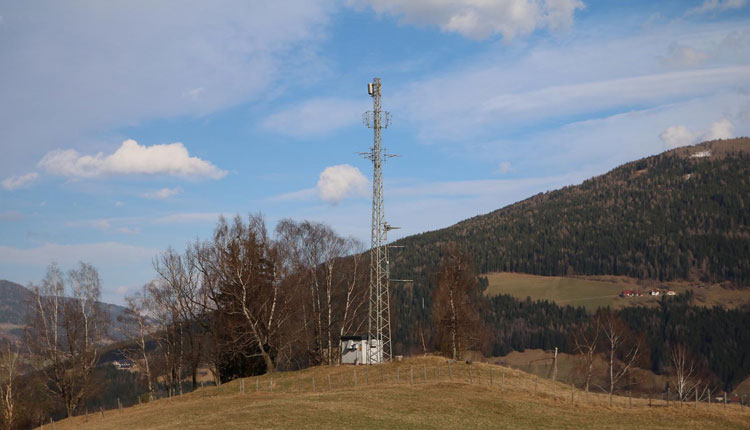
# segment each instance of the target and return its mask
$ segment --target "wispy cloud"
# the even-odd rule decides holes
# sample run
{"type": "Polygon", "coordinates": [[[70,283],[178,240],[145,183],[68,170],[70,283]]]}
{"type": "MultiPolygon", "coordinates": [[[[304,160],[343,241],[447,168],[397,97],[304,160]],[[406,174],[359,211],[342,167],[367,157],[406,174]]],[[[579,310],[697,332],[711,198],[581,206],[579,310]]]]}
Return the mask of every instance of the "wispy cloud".
{"type": "Polygon", "coordinates": [[[152,221],[156,224],[181,223],[193,223],[216,222],[221,214],[217,212],[191,212],[189,213],[177,213],[160,217],[152,221]]]}
{"type": "Polygon", "coordinates": [[[101,242],[102,243],[66,244],[46,243],[40,246],[32,248],[20,248],[0,245],[0,264],[20,264],[40,266],[45,266],[54,261],[64,265],[71,265],[81,261],[88,261],[95,265],[106,262],[147,262],[159,251],[152,248],[124,244],[116,242],[101,242]]]}
{"type": "Polygon", "coordinates": [[[263,120],[262,124],[265,129],[281,134],[299,138],[324,135],[359,122],[363,111],[368,107],[366,101],[329,98],[319,98],[305,101],[288,107],[270,115],[263,120]]]}
{"type": "Polygon", "coordinates": [[[28,186],[35,181],[39,176],[36,172],[32,172],[27,174],[19,176],[12,176],[5,179],[1,182],[3,188],[10,191],[14,190],[28,186]]]}
{"type": "Polygon", "coordinates": [[[390,14],[401,18],[403,22],[417,25],[438,26],[442,31],[456,33],[474,39],[481,40],[500,33],[506,41],[519,36],[525,36],[540,28],[556,30],[569,28],[573,22],[575,12],[585,7],[584,2],[577,0],[517,0],[473,1],[419,0],[402,1],[396,0],[354,0],[352,4],[360,6],[367,5],[379,14],[390,14]]]}
{"type": "Polygon", "coordinates": [[[687,15],[698,15],[702,14],[722,12],[730,10],[740,9],[748,5],[748,0],[706,0],[699,6],[688,10],[687,15]]]}
{"type": "Polygon", "coordinates": [[[24,219],[25,215],[18,211],[9,210],[9,211],[0,212],[0,222],[11,222],[20,221],[24,219]]]}
{"type": "Polygon", "coordinates": [[[227,172],[218,168],[209,162],[196,157],[191,157],[182,143],[177,143],[147,146],[139,145],[135,140],[126,140],[114,153],[107,155],[100,153],[93,155],[82,155],[73,149],[52,151],[43,157],[38,166],[50,174],[76,178],[89,178],[107,175],[154,175],[161,174],[191,178],[202,178],[219,179],[225,176],[227,172]]]}
{"type": "Polygon", "coordinates": [[[158,199],[163,200],[168,198],[174,196],[178,195],[182,193],[182,189],[179,187],[174,188],[163,188],[155,191],[147,192],[143,194],[144,197],[150,199],[158,199]]]}

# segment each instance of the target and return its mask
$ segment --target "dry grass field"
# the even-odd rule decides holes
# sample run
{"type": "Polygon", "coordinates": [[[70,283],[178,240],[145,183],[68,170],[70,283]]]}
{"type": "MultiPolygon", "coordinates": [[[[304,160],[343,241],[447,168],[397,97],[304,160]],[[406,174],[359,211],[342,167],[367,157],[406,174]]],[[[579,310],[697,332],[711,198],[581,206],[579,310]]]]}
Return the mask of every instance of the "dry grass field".
{"type": "Polygon", "coordinates": [[[323,367],[244,379],[244,394],[239,380],[217,387],[202,388],[193,393],[171,399],[165,399],[116,411],[105,411],[103,419],[98,413],[56,423],[56,429],[198,429],[343,428],[446,429],[469,428],[514,429],[577,429],[584,428],[607,429],[733,429],[750,428],[750,408],[704,404],[666,407],[662,402],[632,399],[632,408],[627,397],[615,397],[615,406],[609,407],[606,396],[590,394],[588,401],[583,393],[560,383],[556,384],[510,368],[482,363],[453,363],[449,368],[445,360],[435,357],[425,357],[374,367],[323,367]]]}
{"type": "Polygon", "coordinates": [[[660,297],[647,296],[626,298],[619,297],[620,292],[625,289],[647,291],[656,287],[667,287],[679,293],[688,290],[694,291],[694,304],[710,306],[719,305],[730,307],[735,307],[750,303],[750,289],[731,289],[716,285],[706,285],[681,281],[677,282],[658,282],[651,280],[644,281],[620,276],[574,277],[542,276],[518,273],[501,272],[486,274],[489,284],[486,294],[509,294],[520,299],[530,298],[534,300],[549,300],[561,305],[583,306],[592,311],[599,307],[609,306],[613,308],[620,308],[633,305],[656,305],[660,297]]]}

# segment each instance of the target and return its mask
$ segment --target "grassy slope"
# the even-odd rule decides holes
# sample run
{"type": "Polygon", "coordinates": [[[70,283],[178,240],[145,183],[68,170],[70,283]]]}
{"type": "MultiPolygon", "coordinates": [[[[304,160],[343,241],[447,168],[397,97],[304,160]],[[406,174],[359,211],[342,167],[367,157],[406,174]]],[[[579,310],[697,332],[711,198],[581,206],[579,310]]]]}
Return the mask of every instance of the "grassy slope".
{"type": "Polygon", "coordinates": [[[655,287],[666,286],[678,292],[693,290],[696,305],[736,307],[740,305],[750,303],[750,290],[746,289],[730,290],[717,285],[690,283],[683,281],[667,282],[645,281],[619,276],[573,277],[545,276],[503,272],[486,274],[489,284],[486,294],[509,294],[522,300],[529,296],[534,300],[549,300],[561,305],[583,306],[592,311],[599,307],[609,306],[615,308],[636,305],[647,305],[656,304],[660,298],[649,296],[626,298],[619,297],[619,293],[625,289],[641,290],[645,292],[655,287]],[[697,287],[703,285],[702,289],[697,287]]]}
{"type": "Polygon", "coordinates": [[[387,428],[513,428],[545,428],[568,429],[588,428],[629,429],[635,428],[666,429],[747,428],[750,409],[740,410],[738,406],[723,407],[715,405],[710,409],[702,403],[696,411],[694,407],[647,407],[647,400],[633,400],[633,409],[627,407],[627,399],[618,397],[614,407],[608,407],[605,395],[591,395],[591,403],[587,404],[583,395],[577,391],[574,405],[570,399],[570,387],[541,380],[535,391],[533,376],[503,367],[486,364],[452,364],[452,383],[444,361],[436,358],[422,358],[383,366],[383,383],[380,378],[380,367],[356,368],[358,384],[354,387],[354,367],[323,367],[274,375],[275,389],[271,394],[268,387],[272,377],[268,375],[257,378],[262,392],[255,392],[255,378],[245,379],[246,394],[240,394],[238,381],[215,387],[201,389],[191,394],[118,411],[107,411],[103,419],[92,415],[86,423],[83,417],[75,417],[71,423],[57,423],[60,429],[68,424],[81,429],[133,429],[148,428],[171,429],[222,428],[340,428],[357,426],[364,429],[387,428]],[[414,386],[407,380],[413,365],[414,386]],[[441,362],[441,379],[437,381],[437,364],[441,362]],[[501,390],[502,372],[506,373],[505,388],[501,390]],[[316,379],[317,392],[312,392],[312,378],[316,379]],[[489,380],[490,368],[494,376],[492,387],[489,380]],[[473,383],[469,383],[469,367],[472,371],[473,383]],[[328,388],[328,375],[333,384],[328,388]],[[427,382],[423,377],[427,366],[427,382]]]}

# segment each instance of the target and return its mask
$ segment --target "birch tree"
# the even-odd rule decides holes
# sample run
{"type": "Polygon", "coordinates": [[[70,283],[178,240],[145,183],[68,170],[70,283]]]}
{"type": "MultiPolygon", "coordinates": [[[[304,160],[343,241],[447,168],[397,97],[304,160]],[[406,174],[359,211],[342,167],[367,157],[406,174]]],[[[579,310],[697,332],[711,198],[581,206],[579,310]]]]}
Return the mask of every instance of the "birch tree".
{"type": "Polygon", "coordinates": [[[73,416],[74,412],[92,392],[94,388],[91,382],[92,373],[100,355],[102,342],[105,338],[109,320],[107,313],[99,301],[100,295],[100,282],[98,273],[94,267],[85,263],[80,263],[78,268],[70,271],[66,280],[61,271],[54,264],[49,267],[45,278],[39,286],[32,287],[33,303],[26,332],[26,343],[34,356],[36,364],[46,377],[49,393],[63,400],[68,416],[73,416]]]}
{"type": "Polygon", "coordinates": [[[613,403],[613,396],[616,385],[627,375],[637,363],[640,358],[641,350],[641,342],[630,333],[628,329],[614,313],[607,309],[600,314],[603,335],[608,358],[609,398],[610,407],[613,403]]]}
{"type": "Polygon", "coordinates": [[[437,285],[433,302],[434,321],[438,323],[438,336],[441,349],[449,354],[455,360],[460,359],[464,351],[472,346],[476,341],[476,335],[479,328],[479,319],[476,305],[478,304],[475,296],[478,281],[472,265],[470,256],[452,243],[443,247],[443,256],[441,260],[436,278],[437,285]]]}
{"type": "Polygon", "coordinates": [[[670,359],[673,371],[673,384],[682,404],[697,388],[701,382],[699,376],[699,369],[696,360],[694,360],[687,347],[681,344],[675,344],[670,349],[670,359]]]}
{"type": "Polygon", "coordinates": [[[580,327],[574,331],[573,338],[573,346],[576,353],[582,358],[583,364],[583,369],[585,384],[585,391],[587,395],[590,389],[596,357],[599,351],[600,341],[602,335],[601,314],[595,314],[592,318],[589,324],[580,327]]]}
{"type": "Polygon", "coordinates": [[[143,362],[142,366],[147,382],[149,400],[153,400],[155,392],[154,385],[154,379],[152,373],[152,365],[149,352],[147,348],[147,342],[151,328],[147,314],[147,299],[143,292],[143,290],[125,298],[127,306],[125,314],[119,319],[123,324],[123,329],[124,333],[134,344],[135,348],[124,348],[120,350],[127,358],[135,362],[143,362]]]}
{"type": "Polygon", "coordinates": [[[19,373],[20,359],[20,355],[16,347],[9,342],[0,348],[0,424],[4,428],[12,429],[16,418],[16,406],[17,394],[15,394],[16,384],[16,379],[19,373]]]}

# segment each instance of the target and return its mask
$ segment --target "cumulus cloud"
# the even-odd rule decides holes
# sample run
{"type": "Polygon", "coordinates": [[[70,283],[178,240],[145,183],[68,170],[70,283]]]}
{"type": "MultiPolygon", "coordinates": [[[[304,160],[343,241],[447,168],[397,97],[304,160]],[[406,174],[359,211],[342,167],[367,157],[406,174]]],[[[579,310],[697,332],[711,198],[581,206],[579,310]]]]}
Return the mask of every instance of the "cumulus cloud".
{"type": "Polygon", "coordinates": [[[157,190],[145,193],[143,196],[150,199],[162,199],[160,200],[166,199],[172,196],[178,195],[183,192],[179,186],[175,188],[164,188],[157,190]]]}
{"type": "Polygon", "coordinates": [[[191,157],[182,143],[160,144],[151,146],[139,145],[135,140],[126,140],[114,153],[105,156],[102,152],[95,155],[83,155],[72,149],[66,150],[58,150],[47,153],[38,164],[38,167],[51,174],[77,178],[87,178],[105,175],[162,174],[185,177],[220,179],[228,173],[218,168],[209,162],[196,157],[191,157]]]}
{"type": "Polygon", "coordinates": [[[7,178],[1,182],[3,188],[10,191],[25,187],[31,184],[37,179],[39,175],[35,171],[27,174],[19,176],[12,176],[7,178]]]}
{"type": "Polygon", "coordinates": [[[682,125],[678,125],[672,126],[663,131],[659,136],[665,145],[666,149],[672,149],[695,144],[704,141],[719,139],[726,139],[734,137],[734,126],[732,122],[725,118],[711,124],[707,130],[699,131],[692,131],[682,125]]]}
{"type": "Polygon", "coordinates": [[[688,11],[687,14],[700,14],[722,12],[730,10],[743,8],[748,4],[748,0],[704,0],[704,2],[699,6],[688,11]]]}
{"type": "Polygon", "coordinates": [[[320,98],[306,101],[279,111],[267,117],[263,122],[263,127],[277,133],[294,137],[304,137],[314,135],[324,135],[339,129],[356,123],[360,120],[362,112],[366,110],[368,106],[366,102],[361,101],[330,98],[320,98]]]}
{"type": "Polygon", "coordinates": [[[358,168],[352,166],[347,164],[333,166],[327,167],[320,175],[317,185],[318,195],[322,200],[331,204],[337,204],[346,197],[354,195],[367,195],[368,187],[368,181],[358,168]]]}
{"type": "Polygon", "coordinates": [[[411,0],[407,2],[396,0],[356,0],[351,3],[359,5],[368,5],[378,14],[386,13],[400,17],[403,22],[421,25],[437,25],[443,32],[454,32],[473,39],[485,39],[496,34],[501,34],[506,41],[518,36],[528,35],[538,28],[547,28],[551,30],[565,29],[572,25],[575,11],[586,7],[581,0],[470,0],[459,2],[451,0],[411,0]]]}

